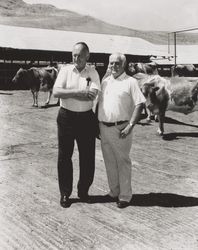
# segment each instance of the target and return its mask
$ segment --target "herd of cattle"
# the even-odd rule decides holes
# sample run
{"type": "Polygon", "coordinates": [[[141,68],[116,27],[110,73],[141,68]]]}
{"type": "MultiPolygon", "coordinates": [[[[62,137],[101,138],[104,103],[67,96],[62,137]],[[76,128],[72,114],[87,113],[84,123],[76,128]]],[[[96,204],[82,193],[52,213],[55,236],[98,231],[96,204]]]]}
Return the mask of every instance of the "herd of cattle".
{"type": "MultiPolygon", "coordinates": [[[[131,74],[133,75],[137,73],[155,74],[159,74],[157,65],[155,62],[147,63],[131,63],[133,62],[129,63],[128,68],[129,74],[131,74]]],[[[172,66],[171,69],[171,77],[179,76],[180,77],[194,77],[198,76],[198,71],[194,65],[190,64],[186,65],[180,65],[172,66]]]]}
{"type": "MultiPolygon", "coordinates": [[[[155,63],[129,63],[128,68],[128,73],[135,78],[136,78],[143,93],[146,98],[146,107],[148,114],[148,119],[150,119],[150,113],[158,116],[159,123],[158,134],[163,136],[164,130],[164,119],[166,110],[170,110],[187,114],[197,110],[198,90],[198,77],[196,77],[196,68],[192,65],[177,65],[176,67],[172,66],[172,76],[168,78],[161,77],[158,73],[157,67],[155,63]]],[[[27,84],[33,95],[33,106],[38,107],[38,91],[48,91],[48,97],[45,106],[49,105],[51,95],[54,83],[58,74],[60,67],[56,68],[55,67],[35,68],[34,67],[27,70],[23,69],[19,69],[12,81],[15,83],[23,82],[27,84]]],[[[107,72],[104,77],[109,73],[107,72]]]]}

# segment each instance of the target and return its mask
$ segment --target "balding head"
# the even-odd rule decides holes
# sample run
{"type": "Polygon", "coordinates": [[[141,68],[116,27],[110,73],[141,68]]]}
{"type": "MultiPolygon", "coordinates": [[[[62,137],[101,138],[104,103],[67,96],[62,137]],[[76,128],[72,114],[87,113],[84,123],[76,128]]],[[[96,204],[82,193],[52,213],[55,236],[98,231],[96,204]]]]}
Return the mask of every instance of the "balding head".
{"type": "Polygon", "coordinates": [[[79,42],[75,44],[73,48],[72,54],[73,60],[73,62],[76,68],[80,71],[82,71],[84,69],[89,58],[89,49],[86,43],[82,42],[79,42]]]}
{"type": "Polygon", "coordinates": [[[121,63],[122,61],[122,67],[125,68],[126,64],[126,56],[124,54],[117,52],[112,54],[111,54],[109,58],[109,62],[111,58],[117,58],[121,63]]]}
{"type": "Polygon", "coordinates": [[[116,78],[124,72],[126,64],[126,58],[124,54],[120,53],[116,52],[118,53],[114,53],[110,55],[109,60],[109,67],[111,70],[111,72],[114,78],[116,78]]]}

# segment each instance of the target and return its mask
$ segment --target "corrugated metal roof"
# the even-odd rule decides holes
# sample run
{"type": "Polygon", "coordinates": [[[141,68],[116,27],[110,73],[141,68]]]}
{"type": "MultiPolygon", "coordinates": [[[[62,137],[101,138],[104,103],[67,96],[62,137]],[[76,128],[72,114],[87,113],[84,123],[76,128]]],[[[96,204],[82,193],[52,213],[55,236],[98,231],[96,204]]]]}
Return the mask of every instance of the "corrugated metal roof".
{"type": "Polygon", "coordinates": [[[155,45],[147,41],[140,38],[112,35],[78,32],[43,29],[35,28],[19,27],[3,25],[0,25],[0,47],[7,47],[21,49],[47,50],[60,51],[71,51],[73,46],[76,42],[83,41],[87,43],[92,53],[107,53],[120,52],[125,54],[134,55],[154,55],[158,56],[167,55],[167,47],[155,45]]]}

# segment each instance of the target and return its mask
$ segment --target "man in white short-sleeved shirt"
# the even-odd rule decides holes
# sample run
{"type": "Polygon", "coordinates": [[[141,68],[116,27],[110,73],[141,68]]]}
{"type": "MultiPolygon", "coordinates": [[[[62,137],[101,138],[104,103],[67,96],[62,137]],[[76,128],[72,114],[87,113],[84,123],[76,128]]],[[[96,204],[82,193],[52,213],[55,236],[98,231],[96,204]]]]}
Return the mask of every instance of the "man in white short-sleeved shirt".
{"type": "Polygon", "coordinates": [[[86,63],[89,58],[89,48],[84,42],[80,42],[74,45],[72,53],[73,61],[72,65],[63,66],[60,71],[56,80],[53,90],[54,96],[60,98],[60,109],[57,117],[58,133],[58,175],[59,187],[61,196],[60,203],[62,207],[68,207],[72,204],[69,198],[72,192],[73,180],[73,169],[72,158],[74,147],[74,143],[76,140],[79,152],[79,164],[80,168],[78,186],[77,185],[78,192],[78,196],[82,201],[89,202],[90,198],[88,194],[89,189],[93,181],[95,168],[95,152],[96,118],[92,110],[93,106],[93,102],[97,95],[100,88],[100,83],[99,76],[94,67],[86,65],[86,63]]]}
{"type": "Polygon", "coordinates": [[[119,208],[123,208],[129,205],[132,197],[131,178],[131,170],[132,166],[130,157],[129,155],[132,143],[132,132],[135,125],[139,119],[142,110],[143,104],[146,101],[138,85],[137,80],[129,76],[125,73],[126,57],[120,53],[115,53],[110,56],[109,61],[109,67],[111,74],[102,80],[101,91],[99,101],[98,118],[100,122],[101,146],[106,168],[110,191],[108,197],[117,200],[117,205],[119,208]]]}

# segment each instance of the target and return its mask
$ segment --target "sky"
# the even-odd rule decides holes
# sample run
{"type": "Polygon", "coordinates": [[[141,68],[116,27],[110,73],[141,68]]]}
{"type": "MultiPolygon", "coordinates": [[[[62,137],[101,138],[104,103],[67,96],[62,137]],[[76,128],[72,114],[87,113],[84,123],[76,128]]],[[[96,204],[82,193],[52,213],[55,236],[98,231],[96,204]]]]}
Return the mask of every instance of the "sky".
{"type": "Polygon", "coordinates": [[[70,10],[77,12],[81,14],[89,15],[107,22],[118,25],[128,27],[133,29],[142,30],[169,31],[175,31],[192,28],[198,28],[198,0],[23,0],[24,2],[32,4],[36,3],[40,3],[51,4],[58,8],[70,10]]]}

